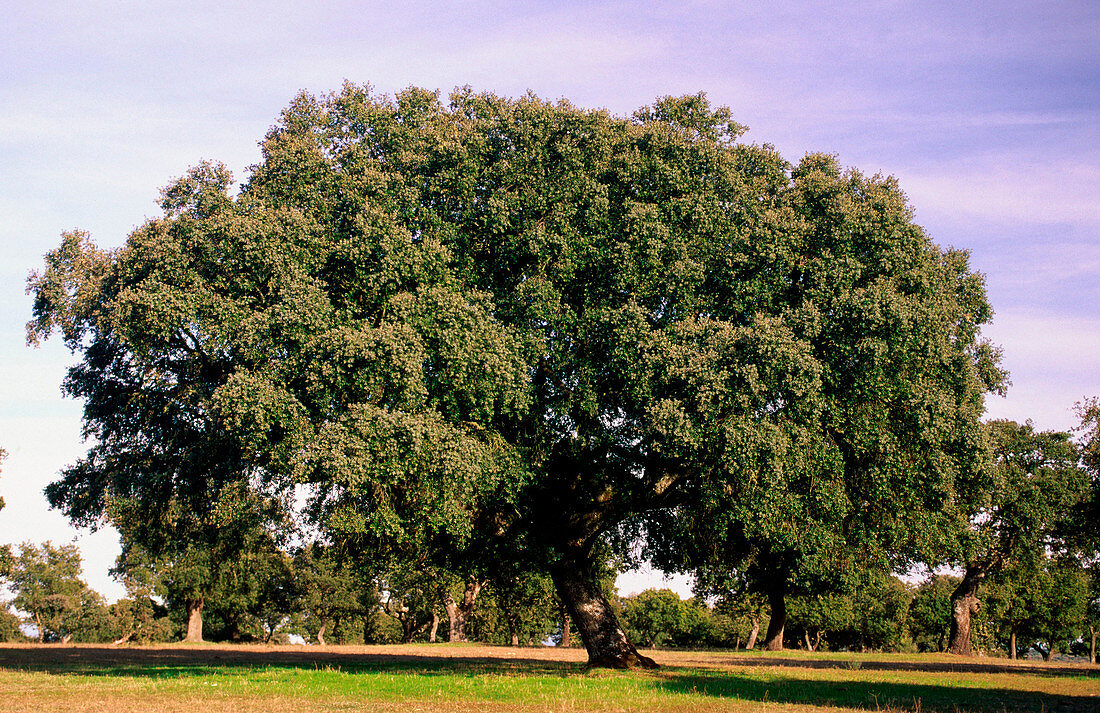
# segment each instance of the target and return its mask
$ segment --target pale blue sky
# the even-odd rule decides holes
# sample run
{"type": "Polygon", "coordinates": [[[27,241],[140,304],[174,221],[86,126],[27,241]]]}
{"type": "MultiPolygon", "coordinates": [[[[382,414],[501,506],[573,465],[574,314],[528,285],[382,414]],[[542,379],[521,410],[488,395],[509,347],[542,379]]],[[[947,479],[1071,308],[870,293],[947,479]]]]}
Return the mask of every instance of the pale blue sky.
{"type": "MultiPolygon", "coordinates": [[[[22,289],[27,274],[67,229],[86,228],[102,246],[120,245],[131,228],[155,213],[158,189],[203,158],[224,160],[240,178],[259,155],[256,143],[296,91],[331,92],[346,78],[389,93],[412,84],[448,92],[458,84],[514,96],[525,91],[626,114],[662,95],[705,92],[750,128],[747,141],[775,144],[792,161],[811,150],[837,153],[843,164],[898,176],[922,223],[938,243],[972,250],[974,268],[986,273],[997,320],[987,333],[1004,347],[1014,384],[1007,399],[990,400],[990,415],[1033,420],[1042,428],[1070,428],[1073,402],[1100,391],[1100,3],[1089,2],[690,2],[376,3],[208,2],[14,2],[7,3],[0,34],[0,446],[10,451],[0,482],[8,507],[0,513],[0,542],[71,539],[76,533],[44,503],[41,488],[82,452],[78,404],[61,400],[58,386],[71,357],[56,342],[36,351],[24,347],[23,327],[31,307],[22,289]]],[[[112,598],[122,591],[105,576],[117,549],[113,532],[81,537],[89,582],[112,598]]],[[[640,580],[624,580],[623,589],[638,589],[640,580]]]]}

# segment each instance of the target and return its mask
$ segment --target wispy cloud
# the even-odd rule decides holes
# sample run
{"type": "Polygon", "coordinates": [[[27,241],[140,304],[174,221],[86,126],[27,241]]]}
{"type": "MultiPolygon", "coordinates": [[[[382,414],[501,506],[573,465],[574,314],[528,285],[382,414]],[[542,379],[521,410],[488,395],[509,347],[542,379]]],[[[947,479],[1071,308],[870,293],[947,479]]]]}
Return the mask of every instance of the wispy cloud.
{"type": "Polygon", "coordinates": [[[971,165],[947,164],[938,172],[900,171],[902,183],[912,201],[921,210],[931,210],[949,214],[963,214],[999,222],[1022,221],[1033,223],[1060,223],[1079,221],[1100,225],[1100,165],[1059,161],[1044,165],[1002,165],[1011,156],[989,156],[984,161],[972,160],[971,165]]]}

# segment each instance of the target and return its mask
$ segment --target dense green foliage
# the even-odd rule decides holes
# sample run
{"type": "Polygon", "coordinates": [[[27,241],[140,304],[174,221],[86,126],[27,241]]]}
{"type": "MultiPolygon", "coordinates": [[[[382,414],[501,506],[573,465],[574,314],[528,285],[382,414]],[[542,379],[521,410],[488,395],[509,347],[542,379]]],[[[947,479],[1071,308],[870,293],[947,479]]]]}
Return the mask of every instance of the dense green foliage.
{"type": "MultiPolygon", "coordinates": [[[[730,573],[748,593],[768,595],[773,633],[782,645],[785,597],[804,639],[856,646],[901,647],[904,596],[886,573],[962,550],[967,564],[996,544],[1036,552],[1042,547],[987,531],[1003,522],[1020,532],[1044,518],[1011,504],[1030,496],[1014,483],[1009,455],[991,469],[990,434],[980,424],[984,394],[1004,387],[998,352],[980,334],[993,313],[965,252],[938,247],[917,225],[896,180],[843,169],[834,157],[814,153],[791,165],[771,147],[738,142],[744,129],[702,97],[664,98],[626,118],[526,96],[514,100],[458,89],[446,104],[436,93],[411,88],[390,99],[350,84],[331,96],[299,95],[262,141],[263,156],[237,192],[225,167],[204,162],[164,190],[160,215],[136,229],[118,251],[100,251],[83,232],[68,233],[28,284],[35,299],[30,342],[57,331],[82,361],[68,372],[64,391],[82,400],[91,450],[47,489],[49,500],[78,524],[112,523],[124,536],[120,571],[145,568],[174,611],[205,612],[218,638],[271,638],[289,609],[310,635],[349,628],[370,639],[386,610],[408,640],[439,621],[440,597],[457,639],[483,585],[504,617],[470,622],[487,636],[532,637],[551,617],[546,574],[597,665],[641,664],[599,585],[601,548],[611,539],[652,556],[664,567],[694,571],[720,589],[730,573]],[[296,487],[309,494],[304,516],[323,536],[322,549],[282,554],[296,487]],[[853,587],[874,593],[875,603],[854,600],[853,587]]],[[[653,644],[693,629],[637,604],[631,629],[653,644]]],[[[1051,458],[1068,458],[1067,439],[1051,438],[1051,458]]]]}

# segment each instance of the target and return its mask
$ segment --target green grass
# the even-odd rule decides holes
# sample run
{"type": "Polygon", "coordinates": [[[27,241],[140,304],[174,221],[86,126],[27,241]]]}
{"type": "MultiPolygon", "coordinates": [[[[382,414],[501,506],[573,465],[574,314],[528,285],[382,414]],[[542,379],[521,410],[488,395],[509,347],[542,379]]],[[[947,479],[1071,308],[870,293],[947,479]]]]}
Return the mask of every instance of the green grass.
{"type": "Polygon", "coordinates": [[[873,666],[904,664],[913,668],[958,665],[960,660],[940,657],[797,655],[792,652],[749,657],[709,652],[657,653],[664,667],[654,672],[586,671],[577,653],[485,647],[426,646],[311,650],[228,647],[136,649],[82,647],[0,650],[0,711],[86,710],[107,713],[136,710],[206,713],[225,710],[411,711],[418,710],[570,711],[691,710],[766,711],[918,710],[945,713],[1027,711],[1100,711],[1100,675],[1087,668],[1039,666],[1001,672],[962,670],[884,670],[873,666]]]}

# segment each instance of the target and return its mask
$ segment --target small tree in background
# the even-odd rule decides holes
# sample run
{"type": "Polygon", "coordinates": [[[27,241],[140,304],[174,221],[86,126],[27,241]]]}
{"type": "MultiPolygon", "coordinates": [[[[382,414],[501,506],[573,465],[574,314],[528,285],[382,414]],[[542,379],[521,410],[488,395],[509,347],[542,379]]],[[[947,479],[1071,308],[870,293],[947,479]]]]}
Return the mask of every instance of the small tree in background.
{"type": "Polygon", "coordinates": [[[979,586],[986,578],[1015,563],[1026,571],[1028,562],[1039,563],[1048,551],[1064,552],[1067,546],[1066,531],[1074,528],[1067,524],[1088,496],[1088,476],[1079,466],[1077,448],[1067,432],[1036,431],[1030,422],[1024,424],[998,419],[987,424],[994,453],[994,466],[962,496],[969,499],[970,507],[961,509],[968,521],[960,526],[960,555],[965,565],[965,574],[951,597],[949,652],[964,655],[971,654],[971,617],[980,610],[979,586]]]}
{"type": "Polygon", "coordinates": [[[1074,560],[1065,558],[1052,558],[1046,560],[1039,569],[1036,584],[1031,590],[1032,598],[1032,616],[1024,623],[1023,630],[1033,648],[1041,654],[1044,660],[1049,661],[1056,652],[1067,650],[1071,642],[1079,637],[1086,613],[1089,592],[1087,574],[1074,560]]]}
{"type": "Polygon", "coordinates": [[[1100,563],[1094,563],[1090,569],[1088,597],[1085,609],[1084,636],[1088,646],[1088,656],[1091,663],[1097,664],[1097,639],[1100,632],[1100,563]]]}
{"type": "Polygon", "coordinates": [[[326,635],[334,636],[336,630],[354,621],[363,622],[377,606],[378,595],[367,568],[345,553],[340,546],[315,542],[299,549],[293,559],[293,570],[297,588],[296,608],[303,635],[321,645],[328,643],[326,635]]]}
{"type": "Polygon", "coordinates": [[[36,627],[38,642],[69,640],[73,635],[70,625],[79,620],[79,612],[88,599],[85,595],[88,586],[80,579],[81,557],[78,549],[74,544],[55,546],[48,541],[39,546],[24,541],[12,560],[8,581],[15,593],[12,605],[29,615],[28,621],[36,627]]]}
{"type": "Polygon", "coordinates": [[[560,606],[552,581],[544,573],[512,571],[497,572],[491,579],[482,596],[482,602],[472,619],[472,633],[475,640],[517,646],[538,644],[550,638],[560,627],[560,606]]]}
{"type": "Polygon", "coordinates": [[[433,625],[438,625],[440,600],[439,591],[441,584],[438,573],[410,566],[394,569],[386,573],[379,578],[380,605],[383,612],[397,621],[401,629],[400,643],[407,644],[426,632],[430,631],[433,625]]]}
{"type": "Polygon", "coordinates": [[[684,600],[676,593],[668,589],[647,589],[632,597],[623,600],[623,618],[630,630],[640,643],[651,648],[670,644],[676,646],[697,646],[707,643],[711,634],[711,623],[708,609],[699,606],[694,600],[684,600]]]}

